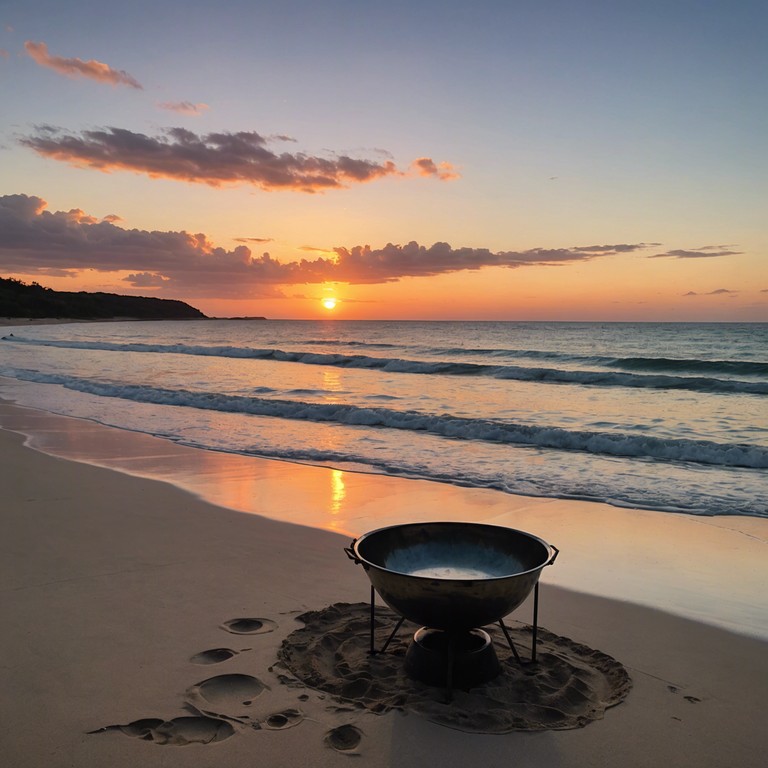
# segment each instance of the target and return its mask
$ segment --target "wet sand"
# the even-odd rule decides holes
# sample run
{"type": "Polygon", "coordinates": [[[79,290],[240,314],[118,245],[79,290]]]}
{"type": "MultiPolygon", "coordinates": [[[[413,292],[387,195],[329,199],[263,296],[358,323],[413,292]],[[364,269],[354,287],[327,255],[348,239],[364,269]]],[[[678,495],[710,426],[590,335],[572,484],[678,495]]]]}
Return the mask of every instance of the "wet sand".
{"type": "MultiPolygon", "coordinates": [[[[756,586],[765,579],[765,520],[666,522],[663,515],[630,511],[610,519],[600,505],[527,499],[434,484],[212,454],[78,421],[64,429],[56,418],[4,405],[0,435],[2,504],[0,669],[0,752],[9,766],[268,766],[337,765],[355,754],[359,765],[550,766],[762,765],[768,741],[763,724],[764,679],[768,679],[764,598],[755,601],[756,586]],[[342,552],[352,536],[416,511],[427,517],[481,519],[521,527],[556,543],[563,553],[542,581],[540,623],[547,633],[615,660],[633,681],[627,696],[588,723],[566,728],[488,734],[448,727],[417,707],[396,706],[379,713],[365,704],[374,694],[343,696],[311,686],[288,666],[280,650],[306,625],[296,617],[341,603],[360,604],[368,599],[368,579],[342,552]],[[641,605],[682,602],[699,593],[690,613],[704,612],[707,624],[641,605]],[[637,564],[656,564],[644,596],[637,564]],[[76,461],[25,447],[22,426],[39,449],[81,459],[76,461]],[[733,599],[725,611],[711,608],[722,599],[712,583],[733,599]],[[671,575],[681,584],[667,583],[672,596],[656,596],[671,575]],[[713,624],[739,627],[736,634],[713,624]]],[[[507,620],[520,633],[531,616],[526,604],[507,620]]]]}

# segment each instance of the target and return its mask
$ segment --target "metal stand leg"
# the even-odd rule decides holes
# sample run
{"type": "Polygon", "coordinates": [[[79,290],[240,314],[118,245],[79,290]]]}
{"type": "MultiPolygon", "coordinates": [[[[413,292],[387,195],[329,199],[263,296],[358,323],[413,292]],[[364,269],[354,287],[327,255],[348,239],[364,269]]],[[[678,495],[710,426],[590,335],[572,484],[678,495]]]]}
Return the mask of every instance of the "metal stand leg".
{"type": "Polygon", "coordinates": [[[375,647],[374,635],[375,617],[375,591],[373,586],[371,586],[370,591],[370,643],[369,654],[374,656],[376,652],[375,647]]]}
{"type": "Polygon", "coordinates": [[[453,700],[453,681],[454,675],[455,655],[454,638],[450,637],[448,642],[447,657],[446,684],[446,703],[451,703],[453,700]]]}
{"type": "MultiPolygon", "coordinates": [[[[532,637],[531,660],[526,663],[534,664],[537,660],[538,613],[539,589],[538,581],[535,586],[534,595],[532,637]]],[[[499,619],[498,623],[503,632],[517,663],[521,665],[524,663],[518,653],[514,645],[508,630],[503,621],[499,619]]]]}
{"type": "Polygon", "coordinates": [[[508,629],[505,625],[501,619],[498,622],[503,632],[511,650],[518,664],[522,665],[522,660],[519,654],[514,645],[510,635],[508,629]]]}
{"type": "Polygon", "coordinates": [[[537,580],[535,587],[534,594],[533,625],[532,630],[532,646],[531,663],[536,663],[537,657],[537,646],[538,624],[538,613],[539,591],[539,584],[537,580]]]}
{"type": "Polygon", "coordinates": [[[381,653],[385,653],[387,648],[394,637],[404,622],[404,618],[401,617],[387,640],[379,652],[381,653]]]}
{"type": "Polygon", "coordinates": [[[379,652],[376,650],[374,633],[375,623],[375,591],[372,585],[371,587],[370,614],[370,642],[369,655],[375,655],[378,653],[384,653],[402,625],[405,619],[401,616],[390,635],[379,652]]]}

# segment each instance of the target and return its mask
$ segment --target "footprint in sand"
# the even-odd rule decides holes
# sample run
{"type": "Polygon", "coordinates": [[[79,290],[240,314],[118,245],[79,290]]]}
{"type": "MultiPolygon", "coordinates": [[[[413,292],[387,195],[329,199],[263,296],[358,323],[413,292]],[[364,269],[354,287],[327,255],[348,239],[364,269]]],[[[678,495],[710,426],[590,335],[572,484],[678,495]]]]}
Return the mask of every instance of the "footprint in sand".
{"type": "Polygon", "coordinates": [[[190,744],[208,744],[224,740],[233,735],[235,731],[230,724],[223,721],[206,717],[185,716],[172,719],[167,721],[157,718],[145,718],[123,725],[113,725],[87,732],[91,734],[117,730],[128,736],[147,741],[151,741],[160,745],[183,746],[190,744]]]}
{"type": "Polygon", "coordinates": [[[267,686],[257,678],[242,674],[230,674],[207,679],[190,687],[186,692],[185,696],[187,703],[202,715],[215,718],[222,718],[241,723],[253,722],[250,713],[254,700],[266,690],[267,686]]]}
{"type": "Polygon", "coordinates": [[[304,716],[298,709],[290,708],[274,714],[270,715],[260,723],[263,728],[270,730],[282,730],[296,726],[304,720],[304,716]]]}
{"type": "Polygon", "coordinates": [[[357,727],[348,724],[337,727],[327,732],[324,739],[325,744],[336,751],[349,753],[355,751],[361,742],[362,737],[362,733],[357,727]]]}
{"type": "Polygon", "coordinates": [[[237,618],[225,622],[221,627],[223,630],[236,634],[260,634],[274,631],[278,626],[276,622],[266,618],[237,618]]]}
{"type": "Polygon", "coordinates": [[[190,662],[200,665],[209,665],[224,662],[238,654],[240,652],[226,648],[216,648],[200,652],[190,658],[190,662]]]}

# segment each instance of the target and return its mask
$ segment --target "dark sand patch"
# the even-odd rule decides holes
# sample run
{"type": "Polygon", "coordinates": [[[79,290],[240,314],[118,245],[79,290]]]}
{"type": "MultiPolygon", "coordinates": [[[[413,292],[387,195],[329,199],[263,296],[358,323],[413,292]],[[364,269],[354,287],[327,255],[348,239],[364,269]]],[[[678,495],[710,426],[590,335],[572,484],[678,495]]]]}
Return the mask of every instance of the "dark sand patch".
{"type": "Polygon", "coordinates": [[[261,721],[261,727],[270,730],[282,730],[293,727],[301,723],[305,719],[303,714],[299,709],[291,708],[270,715],[261,721]]]}
{"type": "MultiPolygon", "coordinates": [[[[327,692],[360,708],[379,713],[397,709],[413,712],[442,725],[469,732],[502,733],[518,730],[534,731],[578,728],[603,717],[605,710],[622,702],[631,688],[630,677],[622,664],[606,654],[539,628],[537,664],[520,666],[516,663],[500,629],[492,626],[485,627],[491,636],[502,668],[501,674],[492,681],[469,690],[454,690],[452,700],[447,701],[445,689],[423,685],[407,677],[403,670],[404,656],[416,626],[405,624],[385,654],[369,655],[369,605],[336,603],[322,610],[308,612],[296,618],[306,625],[287,636],[278,653],[279,659],[296,678],[311,687],[327,692]]],[[[512,640],[524,658],[530,657],[531,627],[509,628],[512,640]]],[[[388,609],[377,608],[378,647],[399,618],[388,609]]]]}
{"type": "Polygon", "coordinates": [[[267,618],[236,618],[225,622],[221,627],[223,630],[236,634],[261,634],[274,631],[277,627],[277,623],[267,618]]]}
{"type": "Polygon", "coordinates": [[[190,660],[192,663],[200,665],[210,665],[224,662],[235,656],[239,652],[226,648],[216,648],[203,651],[192,656],[190,660]]]}
{"type": "Polygon", "coordinates": [[[324,741],[327,746],[337,751],[350,753],[355,751],[359,745],[362,739],[362,733],[356,726],[349,724],[345,724],[329,730],[324,737],[324,741]]]}
{"type": "Polygon", "coordinates": [[[234,729],[230,724],[220,720],[206,717],[184,716],[168,720],[163,720],[159,718],[145,718],[123,725],[111,725],[88,733],[99,733],[111,731],[118,731],[128,736],[147,741],[151,741],[160,745],[181,746],[192,744],[209,744],[227,739],[234,734],[234,729]]]}
{"type": "Polygon", "coordinates": [[[191,686],[186,692],[185,697],[187,704],[206,717],[225,719],[247,724],[251,719],[252,707],[255,699],[268,688],[257,678],[242,674],[231,674],[213,677],[191,686]]]}

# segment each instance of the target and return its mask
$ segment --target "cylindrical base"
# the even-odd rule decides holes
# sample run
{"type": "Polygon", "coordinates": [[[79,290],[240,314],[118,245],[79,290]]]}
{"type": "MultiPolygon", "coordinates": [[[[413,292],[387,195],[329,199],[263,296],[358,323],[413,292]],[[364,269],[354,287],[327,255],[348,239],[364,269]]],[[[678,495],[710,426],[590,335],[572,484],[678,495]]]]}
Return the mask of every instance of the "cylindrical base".
{"type": "Polygon", "coordinates": [[[500,673],[501,669],[489,634],[480,628],[461,632],[451,632],[423,627],[416,632],[407,652],[405,660],[405,672],[412,678],[428,685],[450,688],[468,689],[492,680],[500,673]]]}

